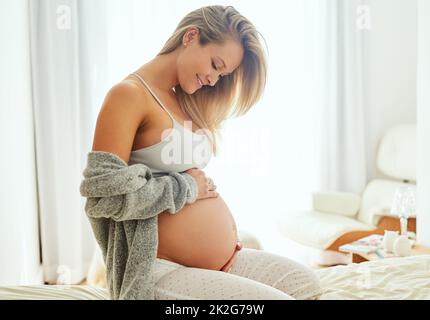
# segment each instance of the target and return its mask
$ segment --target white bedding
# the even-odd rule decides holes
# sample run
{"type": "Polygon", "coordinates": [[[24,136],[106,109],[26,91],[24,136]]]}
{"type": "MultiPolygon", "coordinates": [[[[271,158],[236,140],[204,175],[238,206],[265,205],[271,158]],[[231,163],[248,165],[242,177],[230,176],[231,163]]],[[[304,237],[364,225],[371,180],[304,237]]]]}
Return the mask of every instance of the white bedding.
{"type": "MultiPolygon", "coordinates": [[[[430,300],[430,254],[401,258],[390,258],[357,264],[344,265],[315,270],[320,279],[324,291],[319,300],[350,299],[382,299],[389,300],[412,299],[430,300]]],[[[18,299],[23,300],[29,299],[34,300],[108,300],[108,289],[77,285],[64,286],[58,285],[51,286],[47,285],[0,287],[0,300],[18,299]]]]}
{"type": "Polygon", "coordinates": [[[0,287],[0,300],[108,300],[108,293],[107,289],[81,285],[34,285],[30,286],[18,286],[0,287]]]}
{"type": "Polygon", "coordinates": [[[418,256],[389,258],[356,264],[344,265],[321,269],[316,270],[321,282],[323,289],[323,293],[319,300],[324,300],[351,299],[355,300],[359,299],[374,300],[378,299],[389,300],[414,299],[426,300],[430,299],[430,255],[420,255],[418,256]]]}

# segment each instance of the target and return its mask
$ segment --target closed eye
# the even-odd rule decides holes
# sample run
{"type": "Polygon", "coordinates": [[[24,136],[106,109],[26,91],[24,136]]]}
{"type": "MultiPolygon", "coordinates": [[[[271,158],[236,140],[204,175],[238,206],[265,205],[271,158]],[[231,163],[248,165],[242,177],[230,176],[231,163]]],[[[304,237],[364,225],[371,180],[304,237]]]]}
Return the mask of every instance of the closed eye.
{"type": "MultiPolygon", "coordinates": [[[[212,66],[217,72],[218,70],[216,66],[213,62],[212,60],[212,66]]],[[[220,78],[223,76],[219,75],[219,79],[220,78]]]]}

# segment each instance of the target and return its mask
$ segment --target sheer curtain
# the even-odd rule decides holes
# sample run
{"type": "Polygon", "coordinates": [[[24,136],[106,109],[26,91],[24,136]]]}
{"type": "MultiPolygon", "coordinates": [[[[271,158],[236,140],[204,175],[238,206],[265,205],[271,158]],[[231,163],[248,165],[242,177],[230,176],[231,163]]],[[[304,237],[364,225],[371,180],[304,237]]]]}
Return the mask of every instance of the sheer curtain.
{"type": "Polygon", "coordinates": [[[368,7],[360,0],[307,0],[307,16],[308,28],[306,29],[308,42],[309,66],[311,100],[310,104],[314,106],[316,147],[315,168],[315,173],[319,178],[319,190],[328,191],[346,191],[358,193],[362,192],[367,181],[366,164],[366,154],[364,124],[363,87],[363,39],[370,23],[370,17],[365,15],[368,7]]]}
{"type": "MultiPolygon", "coordinates": [[[[337,35],[339,25],[333,24],[333,19],[352,30],[355,2],[351,2],[350,13],[343,21],[338,10],[345,10],[341,1],[319,0],[303,0],[274,1],[263,7],[260,1],[209,1],[195,0],[183,2],[163,0],[152,1],[130,0],[54,1],[31,1],[33,93],[35,117],[35,139],[37,148],[37,168],[40,208],[43,264],[46,282],[59,282],[59,278],[75,283],[84,278],[90,262],[95,243],[83,209],[84,202],[79,193],[79,186],[86,161],[86,154],[90,150],[97,116],[104,97],[109,88],[155,56],[181,19],[189,12],[200,7],[213,4],[231,5],[252,21],[263,35],[268,46],[269,68],[268,86],[262,99],[245,117],[227,120],[219,153],[204,170],[215,182],[221,195],[233,213],[239,229],[251,231],[259,238],[265,249],[282,254],[284,249],[277,232],[277,219],[290,211],[310,207],[310,192],[324,188],[358,190],[365,179],[364,172],[361,119],[358,43],[345,42],[345,35],[337,35]]],[[[350,35],[359,36],[351,30],[350,35]]]]}
{"type": "Polygon", "coordinates": [[[101,96],[107,88],[106,78],[107,52],[105,33],[106,17],[104,10],[104,1],[98,0],[92,1],[55,0],[51,1],[29,1],[30,9],[30,29],[32,82],[37,172],[42,259],[44,278],[44,282],[63,284],[78,283],[85,278],[95,245],[90,227],[84,212],[84,202],[79,192],[79,187],[86,160],[86,154],[91,148],[95,119],[101,96]]]}

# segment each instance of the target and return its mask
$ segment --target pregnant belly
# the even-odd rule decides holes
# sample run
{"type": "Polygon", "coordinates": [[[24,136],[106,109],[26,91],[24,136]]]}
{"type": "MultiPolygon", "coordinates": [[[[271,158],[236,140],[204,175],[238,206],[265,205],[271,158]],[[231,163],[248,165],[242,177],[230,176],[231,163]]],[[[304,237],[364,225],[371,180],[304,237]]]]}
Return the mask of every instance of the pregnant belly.
{"type": "Polygon", "coordinates": [[[220,195],[216,198],[208,198],[198,200],[191,204],[186,204],[181,210],[174,214],[163,212],[158,215],[158,236],[159,240],[157,257],[176,262],[189,267],[193,267],[216,270],[220,270],[233,255],[238,240],[236,224],[230,211],[220,195]]]}

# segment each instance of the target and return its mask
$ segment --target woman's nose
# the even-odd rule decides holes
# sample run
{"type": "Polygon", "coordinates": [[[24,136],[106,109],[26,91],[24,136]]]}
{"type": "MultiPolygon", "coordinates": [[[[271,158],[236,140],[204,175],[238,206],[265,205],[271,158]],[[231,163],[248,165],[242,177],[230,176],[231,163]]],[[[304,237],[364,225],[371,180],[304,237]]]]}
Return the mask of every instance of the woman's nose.
{"type": "Polygon", "coordinates": [[[209,85],[214,86],[216,84],[216,80],[211,80],[214,79],[213,77],[209,76],[207,76],[207,81],[209,85]]]}

